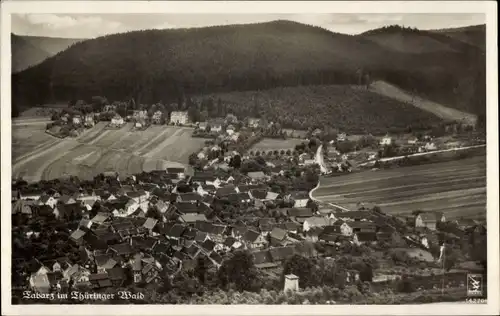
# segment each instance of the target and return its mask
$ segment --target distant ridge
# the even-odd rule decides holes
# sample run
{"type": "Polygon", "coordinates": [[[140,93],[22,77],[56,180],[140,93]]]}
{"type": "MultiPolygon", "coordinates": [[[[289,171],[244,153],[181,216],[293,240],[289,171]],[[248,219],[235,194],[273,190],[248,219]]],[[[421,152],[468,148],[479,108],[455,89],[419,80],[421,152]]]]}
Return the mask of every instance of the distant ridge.
{"type": "Polygon", "coordinates": [[[24,36],[13,34],[11,34],[12,56],[12,72],[18,72],[40,63],[47,58],[52,56],[66,49],[70,46],[85,39],[63,38],[50,37],[28,36],[24,36]]]}

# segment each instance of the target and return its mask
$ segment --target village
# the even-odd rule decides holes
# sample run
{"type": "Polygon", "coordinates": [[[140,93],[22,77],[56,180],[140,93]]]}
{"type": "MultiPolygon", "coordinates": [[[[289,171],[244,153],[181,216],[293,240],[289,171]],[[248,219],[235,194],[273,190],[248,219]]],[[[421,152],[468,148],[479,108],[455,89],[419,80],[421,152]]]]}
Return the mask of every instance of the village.
{"type": "MultiPolygon", "coordinates": [[[[351,173],[362,153],[362,162],[373,161],[384,155],[398,155],[388,150],[396,141],[388,135],[380,138],[369,136],[351,140],[342,132],[329,142],[321,129],[311,130],[302,138],[288,138],[285,129],[259,119],[247,119],[243,122],[232,116],[191,125],[196,129],[193,137],[207,138],[206,147],[190,156],[190,168],[169,168],[124,177],[112,171],[94,176],[94,181],[83,181],[73,177],[31,184],[19,179],[12,182],[13,281],[17,289],[43,293],[134,288],[159,289],[177,283],[179,277],[204,280],[206,274],[216,274],[236,253],[245,252],[252,258],[252,266],[271,279],[279,278],[287,264],[297,256],[311,260],[333,260],[345,254],[371,258],[369,277],[363,269],[346,268],[341,284],[356,284],[364,282],[390,282],[401,277],[375,268],[390,257],[395,265],[402,264],[405,268],[405,278],[433,270],[432,276],[454,268],[463,273],[469,269],[464,267],[485,258],[486,225],[477,221],[464,219],[447,220],[444,213],[416,211],[404,218],[385,214],[379,207],[360,200],[355,209],[346,209],[314,199],[310,192],[317,186],[322,167],[316,155],[324,153],[327,167],[337,173],[351,173]],[[258,145],[266,138],[277,139],[286,146],[278,149],[258,145]],[[200,270],[204,271],[202,276],[194,277],[200,270]]],[[[432,151],[448,143],[432,141],[431,135],[396,140],[407,144],[403,148],[422,148],[415,151],[432,151]]],[[[298,290],[301,279],[300,271],[293,271],[269,286],[277,291],[298,290]]],[[[93,116],[64,115],[60,117],[60,122],[93,126],[93,116]]],[[[190,125],[188,112],[173,111],[168,122],[173,125],[190,125]]],[[[149,121],[146,111],[137,111],[132,118],[136,129],[147,128],[149,121]]],[[[120,128],[126,121],[116,113],[110,118],[109,128],[120,128]]],[[[165,122],[160,112],[154,112],[151,122],[161,124],[165,122]]]]}

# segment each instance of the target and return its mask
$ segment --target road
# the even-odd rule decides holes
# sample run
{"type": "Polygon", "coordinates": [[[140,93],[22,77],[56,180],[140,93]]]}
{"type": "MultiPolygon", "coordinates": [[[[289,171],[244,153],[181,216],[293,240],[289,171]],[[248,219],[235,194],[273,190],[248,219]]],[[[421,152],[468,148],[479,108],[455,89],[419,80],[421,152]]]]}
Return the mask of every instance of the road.
{"type": "MultiPolygon", "coordinates": [[[[487,145],[483,144],[481,145],[477,145],[464,147],[460,147],[442,150],[431,151],[429,152],[417,153],[409,155],[384,158],[379,159],[380,162],[390,161],[393,160],[402,159],[406,157],[412,157],[421,156],[438,153],[457,151],[462,150],[485,147],[487,145]]],[[[363,166],[373,164],[377,161],[375,160],[371,161],[370,161],[363,163],[357,165],[359,166],[363,166]]]]}
{"type": "MultiPolygon", "coordinates": [[[[322,145],[320,145],[317,150],[316,153],[315,157],[315,161],[320,167],[321,173],[325,173],[325,174],[329,172],[324,161],[324,159],[322,151],[322,145]]],[[[323,203],[322,201],[317,199],[313,197],[313,192],[320,187],[320,181],[318,181],[318,183],[316,187],[309,192],[309,195],[310,199],[316,202],[323,203]]],[[[328,205],[346,212],[351,210],[336,204],[332,203],[327,203],[328,205]]]]}

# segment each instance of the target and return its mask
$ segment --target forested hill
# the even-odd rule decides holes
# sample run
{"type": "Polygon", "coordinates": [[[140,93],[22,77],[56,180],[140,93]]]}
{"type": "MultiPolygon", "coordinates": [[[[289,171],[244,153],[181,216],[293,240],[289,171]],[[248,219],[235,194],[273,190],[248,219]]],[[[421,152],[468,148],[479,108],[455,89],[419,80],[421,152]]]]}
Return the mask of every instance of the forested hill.
{"type": "Polygon", "coordinates": [[[76,42],[82,41],[82,39],[66,38],[39,37],[37,36],[22,36],[14,34],[11,34],[12,60],[12,72],[18,72],[24,70],[41,62],[49,57],[54,55],[66,49],[76,42]]]}
{"type": "Polygon", "coordinates": [[[282,86],[326,84],[351,84],[373,79],[381,79],[449,105],[474,112],[481,107],[481,83],[484,82],[484,56],[460,50],[448,50],[425,52],[404,52],[381,44],[362,36],[352,36],[334,33],[320,28],[287,21],[276,21],[267,23],[210,27],[194,29],[149,30],[110,35],[78,43],[38,65],[13,76],[13,105],[33,106],[51,102],[66,102],[71,99],[89,99],[95,95],[103,95],[112,100],[123,100],[133,97],[140,103],[177,101],[180,96],[229,91],[259,90],[282,86]],[[472,83],[467,89],[458,89],[464,81],[472,83]]]}

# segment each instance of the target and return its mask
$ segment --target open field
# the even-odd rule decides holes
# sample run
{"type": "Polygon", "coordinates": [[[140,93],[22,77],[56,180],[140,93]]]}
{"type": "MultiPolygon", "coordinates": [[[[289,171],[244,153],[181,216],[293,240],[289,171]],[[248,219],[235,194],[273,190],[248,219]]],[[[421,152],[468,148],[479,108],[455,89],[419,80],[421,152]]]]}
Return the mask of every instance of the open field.
{"type": "Polygon", "coordinates": [[[288,150],[288,149],[292,150],[296,147],[295,146],[303,142],[304,140],[296,138],[290,138],[285,140],[281,139],[264,138],[250,149],[252,151],[257,151],[282,150],[288,150]]]}
{"type": "Polygon", "coordinates": [[[13,124],[13,158],[12,177],[22,176],[27,181],[49,180],[67,175],[75,175],[83,179],[89,179],[99,173],[107,171],[116,171],[123,176],[146,171],[187,164],[189,155],[204,146],[204,139],[191,138],[192,129],[183,127],[152,126],[144,131],[131,132],[132,124],[130,123],[117,130],[105,129],[106,123],[101,121],[93,128],[86,131],[77,137],[60,140],[44,133],[45,124],[26,124],[20,119],[21,123],[13,124]]]}
{"type": "Polygon", "coordinates": [[[465,217],[483,219],[486,215],[486,156],[478,156],[454,161],[383,170],[362,172],[350,175],[321,179],[320,187],[314,191],[313,196],[321,201],[333,203],[355,210],[357,202],[373,203],[389,214],[408,215],[414,210],[441,211],[449,218],[465,217]]]}

